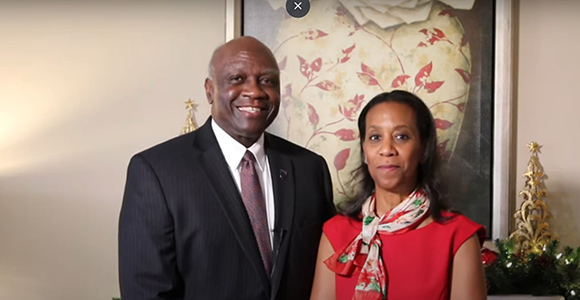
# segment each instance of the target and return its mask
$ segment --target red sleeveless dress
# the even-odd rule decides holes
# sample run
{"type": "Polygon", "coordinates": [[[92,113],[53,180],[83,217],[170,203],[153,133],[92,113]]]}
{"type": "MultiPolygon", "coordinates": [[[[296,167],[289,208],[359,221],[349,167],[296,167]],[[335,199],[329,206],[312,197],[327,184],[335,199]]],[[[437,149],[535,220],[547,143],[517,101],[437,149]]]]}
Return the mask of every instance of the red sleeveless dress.
{"type": "MultiPolygon", "coordinates": [[[[454,255],[459,248],[468,238],[477,232],[481,245],[485,239],[485,231],[484,227],[459,214],[447,212],[443,212],[443,217],[450,219],[442,223],[432,222],[422,228],[411,230],[401,234],[379,234],[382,242],[381,254],[387,273],[387,300],[449,300],[450,282],[453,259],[454,255]]],[[[324,233],[329,240],[334,250],[338,252],[354,239],[362,230],[362,223],[342,215],[338,215],[325,222],[323,229],[324,233]]],[[[336,275],[336,290],[337,300],[351,300],[353,295],[360,270],[356,270],[352,276],[336,275]]]]}

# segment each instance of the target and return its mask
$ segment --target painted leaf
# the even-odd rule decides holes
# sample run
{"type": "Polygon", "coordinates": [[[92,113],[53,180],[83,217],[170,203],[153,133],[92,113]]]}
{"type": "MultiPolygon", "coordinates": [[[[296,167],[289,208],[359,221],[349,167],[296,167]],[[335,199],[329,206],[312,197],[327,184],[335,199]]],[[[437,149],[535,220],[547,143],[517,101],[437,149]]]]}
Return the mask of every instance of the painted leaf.
{"type": "Polygon", "coordinates": [[[378,81],[373,77],[370,75],[366,73],[363,73],[357,72],[357,74],[359,78],[364,83],[368,85],[378,85],[378,81]]]}
{"type": "Polygon", "coordinates": [[[470,83],[471,81],[471,76],[469,72],[465,70],[456,68],[458,69],[455,69],[461,76],[466,83],[470,83]]]}
{"type": "Polygon", "coordinates": [[[343,106],[344,105],[339,105],[339,110],[342,115],[346,118],[351,121],[356,121],[357,117],[357,114],[361,107],[364,102],[364,94],[358,95],[357,93],[352,99],[348,100],[346,104],[343,106]]]}
{"type": "Polygon", "coordinates": [[[454,11],[455,10],[449,9],[445,9],[443,10],[438,14],[442,16],[447,15],[451,17],[456,17],[456,15],[454,11]]]}
{"type": "Polygon", "coordinates": [[[317,113],[315,108],[310,104],[308,104],[308,114],[310,123],[315,126],[318,125],[319,119],[319,117],[317,113]]]}
{"type": "Polygon", "coordinates": [[[428,39],[429,44],[432,45],[436,42],[440,40],[439,38],[433,35],[432,37],[428,39]]]}
{"type": "Polygon", "coordinates": [[[280,70],[284,70],[286,66],[287,58],[287,56],[285,56],[283,60],[279,62],[278,63],[279,68],[280,70]]]}
{"type": "Polygon", "coordinates": [[[358,95],[359,94],[355,94],[355,96],[351,99],[347,101],[355,105],[357,110],[362,106],[364,98],[365,98],[364,94],[358,95]]]}
{"type": "Polygon", "coordinates": [[[417,47],[427,47],[427,44],[423,43],[425,42],[420,42],[417,47]]]}
{"type": "Polygon", "coordinates": [[[425,85],[424,86],[428,93],[432,93],[434,92],[441,87],[444,82],[445,81],[437,81],[435,82],[431,82],[425,83],[425,85]]]}
{"type": "Polygon", "coordinates": [[[434,118],[434,122],[437,129],[445,130],[449,128],[455,124],[447,120],[443,119],[436,118],[435,120],[434,118]]]}
{"type": "Polygon", "coordinates": [[[363,73],[366,73],[372,76],[376,75],[375,74],[375,73],[370,67],[363,63],[361,63],[361,69],[363,73]]]}
{"type": "Polygon", "coordinates": [[[335,156],[334,161],[334,167],[335,167],[337,171],[339,171],[345,168],[347,159],[349,158],[350,154],[350,148],[346,148],[342,150],[335,156]]]}
{"type": "Polygon", "coordinates": [[[325,32],[317,29],[318,30],[315,30],[311,29],[307,31],[303,31],[302,34],[304,35],[305,39],[312,40],[320,38],[329,35],[325,32]]]}
{"type": "Polygon", "coordinates": [[[300,65],[302,65],[306,64],[306,60],[299,55],[297,55],[298,60],[299,58],[300,65]]]}
{"type": "Polygon", "coordinates": [[[329,35],[325,32],[320,30],[317,30],[317,38],[325,36],[329,35]]]}
{"type": "Polygon", "coordinates": [[[327,91],[333,91],[339,89],[339,87],[335,85],[332,81],[328,80],[324,80],[324,81],[319,82],[314,86],[316,86],[321,89],[327,91]]]}
{"type": "Polygon", "coordinates": [[[311,68],[313,72],[317,72],[320,71],[321,65],[322,65],[322,61],[320,57],[316,59],[310,64],[310,68],[311,68]]]}
{"type": "Polygon", "coordinates": [[[403,74],[398,76],[393,80],[391,87],[396,88],[406,83],[406,80],[411,77],[410,76],[406,74],[403,74]]]}
{"type": "Polygon", "coordinates": [[[348,56],[343,57],[340,61],[340,63],[344,63],[348,61],[349,59],[350,61],[350,57],[348,56]]]}
{"type": "Polygon", "coordinates": [[[309,65],[305,59],[298,55],[297,57],[298,57],[300,64],[300,70],[303,75],[308,79],[310,79],[311,73],[309,65]]]}
{"type": "Polygon", "coordinates": [[[356,139],[357,138],[356,135],[355,131],[351,129],[347,129],[343,128],[335,132],[334,135],[340,138],[340,140],[345,141],[352,141],[356,139]]]}
{"type": "Polygon", "coordinates": [[[442,158],[446,151],[447,145],[449,141],[449,139],[446,140],[442,142],[437,145],[437,151],[438,155],[442,158]]]}
{"type": "Polygon", "coordinates": [[[422,33],[427,36],[428,36],[429,31],[425,28],[422,29],[418,31],[422,33]]]}
{"type": "Polygon", "coordinates": [[[461,103],[457,105],[456,106],[459,111],[464,112],[465,112],[466,104],[464,101],[463,103],[461,103]]]}
{"type": "Polygon", "coordinates": [[[417,74],[415,78],[415,85],[418,86],[422,86],[425,78],[429,76],[432,70],[432,62],[430,62],[430,63],[421,68],[419,72],[417,74]]]}
{"type": "Polygon", "coordinates": [[[350,109],[345,107],[344,109],[341,104],[340,106],[339,104],[339,110],[342,115],[346,118],[351,121],[355,121],[356,119],[354,116],[354,109],[350,108],[350,109]]]}
{"type": "Polygon", "coordinates": [[[343,53],[346,54],[350,54],[352,52],[356,45],[356,43],[351,46],[347,48],[342,50],[343,53]]]}
{"type": "Polygon", "coordinates": [[[446,36],[443,31],[437,28],[432,29],[434,30],[433,36],[438,37],[436,38],[442,39],[446,38],[446,36]]]}

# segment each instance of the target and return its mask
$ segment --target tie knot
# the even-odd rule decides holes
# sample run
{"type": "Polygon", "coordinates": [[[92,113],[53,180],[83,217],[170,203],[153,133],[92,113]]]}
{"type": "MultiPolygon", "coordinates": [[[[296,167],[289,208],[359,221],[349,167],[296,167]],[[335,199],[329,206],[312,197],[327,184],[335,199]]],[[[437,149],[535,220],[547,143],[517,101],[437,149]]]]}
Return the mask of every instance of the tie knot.
{"type": "Polygon", "coordinates": [[[255,162],[255,157],[253,153],[248,150],[247,150],[244,155],[242,159],[242,162],[247,163],[251,163],[255,162]]]}

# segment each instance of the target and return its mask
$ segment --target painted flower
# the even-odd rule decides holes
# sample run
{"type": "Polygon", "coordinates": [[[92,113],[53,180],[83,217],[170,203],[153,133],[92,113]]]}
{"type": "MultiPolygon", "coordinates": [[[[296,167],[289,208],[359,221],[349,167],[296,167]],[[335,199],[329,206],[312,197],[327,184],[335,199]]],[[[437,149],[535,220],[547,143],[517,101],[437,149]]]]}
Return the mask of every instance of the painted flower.
{"type": "MultiPolygon", "coordinates": [[[[422,21],[427,20],[433,3],[437,0],[420,0],[416,1],[402,0],[338,0],[348,11],[361,26],[371,21],[382,28],[387,28],[402,24],[409,24],[422,21]]],[[[475,0],[438,0],[456,9],[471,9],[475,0]]]]}
{"type": "MultiPolygon", "coordinates": [[[[360,25],[364,25],[370,21],[383,28],[392,27],[401,24],[408,24],[427,20],[432,6],[433,2],[438,1],[450,6],[455,9],[470,10],[476,0],[382,0],[338,0],[360,25]]],[[[279,9],[285,7],[286,0],[265,0],[270,4],[273,9],[279,9]]]]}

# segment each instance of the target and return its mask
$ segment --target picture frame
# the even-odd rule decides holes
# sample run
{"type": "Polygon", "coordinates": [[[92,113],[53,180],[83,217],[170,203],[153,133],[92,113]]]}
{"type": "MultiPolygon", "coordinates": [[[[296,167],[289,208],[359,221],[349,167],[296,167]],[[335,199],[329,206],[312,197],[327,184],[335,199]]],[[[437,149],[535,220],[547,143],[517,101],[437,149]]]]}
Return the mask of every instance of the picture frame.
{"type": "MultiPolygon", "coordinates": [[[[487,224],[488,234],[488,239],[506,238],[509,234],[515,198],[514,178],[515,168],[513,164],[514,151],[512,143],[513,135],[512,131],[514,114],[513,95],[512,83],[513,79],[512,52],[514,48],[512,44],[513,28],[513,0],[501,1],[495,0],[493,4],[494,19],[493,52],[493,92],[492,122],[491,168],[489,178],[491,184],[489,206],[489,220],[487,224]]],[[[226,41],[242,35],[243,34],[244,0],[226,0],[226,41]]]]}

